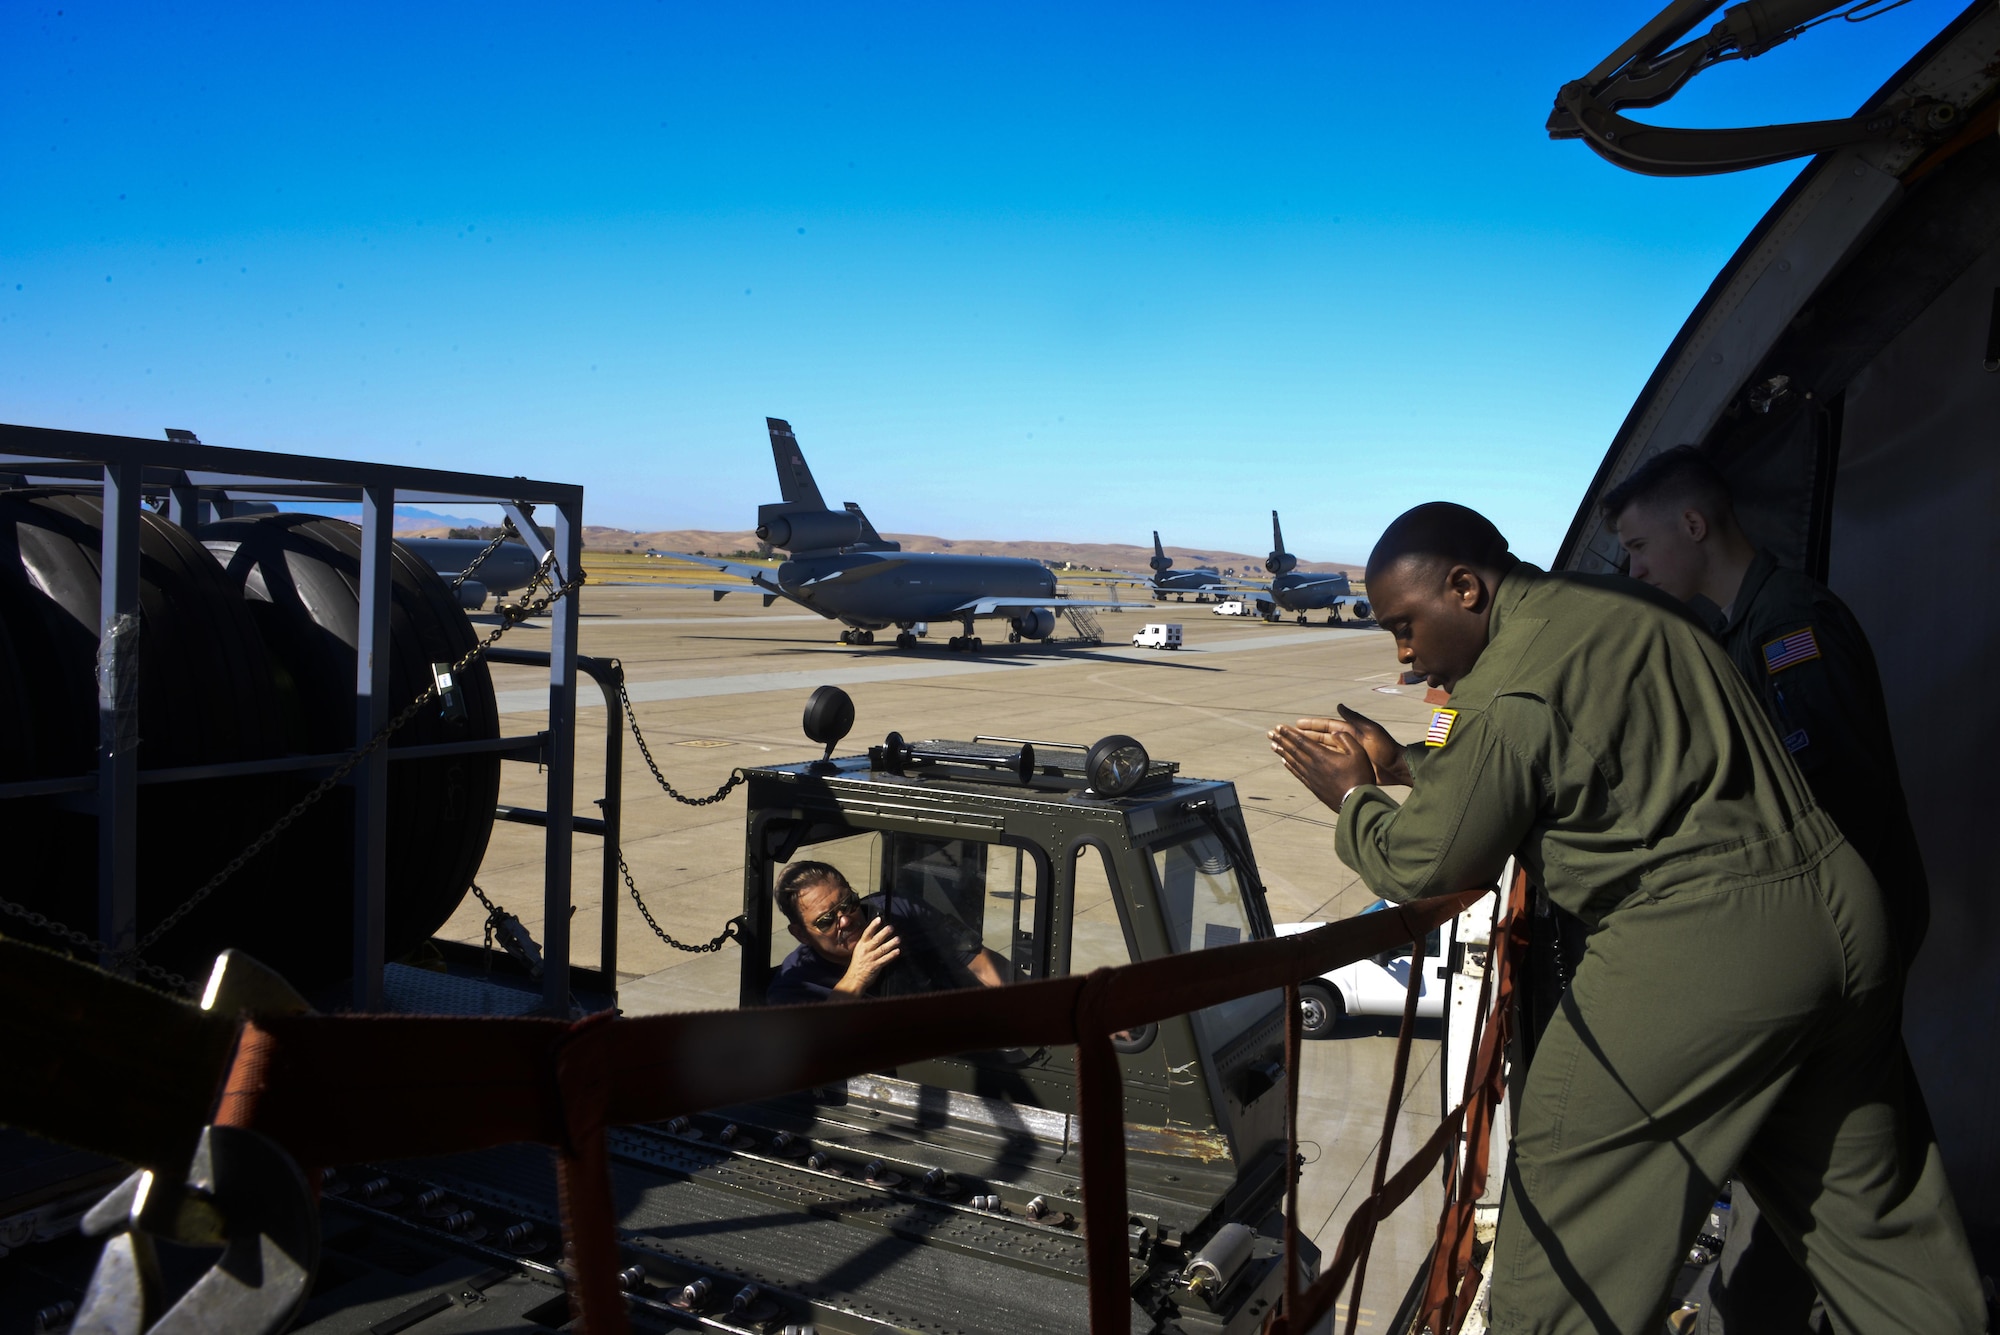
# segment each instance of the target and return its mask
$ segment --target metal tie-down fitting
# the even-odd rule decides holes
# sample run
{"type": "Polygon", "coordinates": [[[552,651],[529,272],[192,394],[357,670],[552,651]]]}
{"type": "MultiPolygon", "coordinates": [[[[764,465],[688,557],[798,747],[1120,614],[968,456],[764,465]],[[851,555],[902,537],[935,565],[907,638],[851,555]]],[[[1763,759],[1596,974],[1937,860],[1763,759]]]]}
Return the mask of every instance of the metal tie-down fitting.
{"type": "Polygon", "coordinates": [[[818,1171],[826,1170],[829,1166],[831,1161],[829,1156],[823,1151],[815,1151],[806,1158],[806,1167],[818,1171]]]}
{"type": "Polygon", "coordinates": [[[1044,1197],[1037,1195],[1028,1202],[1025,1208],[1026,1212],[1030,1218],[1038,1220],[1044,1217],[1050,1209],[1044,1197]]]}
{"type": "Polygon", "coordinates": [[[648,1276],[642,1266],[635,1264],[618,1271],[617,1280],[620,1289],[626,1292],[640,1292],[644,1287],[648,1276]]]}
{"type": "Polygon", "coordinates": [[[677,1305],[691,1309],[696,1308],[706,1301],[712,1289],[711,1281],[705,1276],[691,1282],[682,1289],[678,1297],[677,1305]]]}
{"type": "Polygon", "coordinates": [[[731,1313],[740,1313],[748,1311],[760,1298],[761,1290],[756,1284],[750,1284],[745,1286],[732,1297],[729,1307],[731,1313]]]}

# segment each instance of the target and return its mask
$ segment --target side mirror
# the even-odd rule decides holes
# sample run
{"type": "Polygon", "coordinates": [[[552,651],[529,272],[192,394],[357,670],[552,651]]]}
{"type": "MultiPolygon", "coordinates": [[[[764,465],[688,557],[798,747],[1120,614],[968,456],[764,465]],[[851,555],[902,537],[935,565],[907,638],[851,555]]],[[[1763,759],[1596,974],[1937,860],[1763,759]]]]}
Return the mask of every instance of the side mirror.
{"type": "Polygon", "coordinates": [[[825,746],[824,760],[830,760],[834,748],[852,729],[855,719],[855,708],[851,697],[839,687],[828,685],[816,689],[805,706],[802,724],[805,734],[812,741],[825,746]]]}

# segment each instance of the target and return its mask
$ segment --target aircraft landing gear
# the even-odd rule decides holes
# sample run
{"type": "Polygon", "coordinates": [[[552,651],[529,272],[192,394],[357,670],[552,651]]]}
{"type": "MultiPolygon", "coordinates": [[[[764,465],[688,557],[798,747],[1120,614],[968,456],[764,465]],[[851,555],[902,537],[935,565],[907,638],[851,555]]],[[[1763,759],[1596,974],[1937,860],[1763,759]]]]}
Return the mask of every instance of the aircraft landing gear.
{"type": "Polygon", "coordinates": [[[1329,611],[1326,623],[1329,626],[1335,626],[1340,624],[1339,616],[1337,611],[1329,611]]]}
{"type": "Polygon", "coordinates": [[[1021,635],[1017,632],[1010,632],[1008,638],[1008,643],[1013,644],[1017,644],[1021,642],[1021,635]]]}
{"type": "Polygon", "coordinates": [[[976,652],[981,648],[982,642],[977,636],[957,636],[951,638],[947,644],[951,651],[976,652]]]}
{"type": "Polygon", "coordinates": [[[845,645],[867,645],[874,643],[874,633],[870,630],[855,630],[851,629],[842,631],[840,642],[845,645]]]}
{"type": "Polygon", "coordinates": [[[1296,618],[1297,624],[1302,625],[1308,624],[1308,619],[1305,613],[1299,613],[1296,618]]]}
{"type": "Polygon", "coordinates": [[[916,647],[917,637],[909,631],[903,631],[898,634],[895,640],[895,646],[899,649],[911,649],[916,647]]]}

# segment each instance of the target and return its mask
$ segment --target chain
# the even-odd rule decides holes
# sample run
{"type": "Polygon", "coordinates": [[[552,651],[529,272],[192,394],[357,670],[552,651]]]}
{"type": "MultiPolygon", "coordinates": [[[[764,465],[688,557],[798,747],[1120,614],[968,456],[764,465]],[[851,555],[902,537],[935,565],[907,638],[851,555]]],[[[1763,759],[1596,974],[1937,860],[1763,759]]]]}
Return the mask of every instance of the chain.
{"type": "Polygon", "coordinates": [[[730,775],[714,793],[704,797],[689,797],[679,792],[663,773],[640,730],[633,705],[621,674],[617,681],[617,691],[630,730],[645,762],[659,786],[677,801],[690,806],[704,806],[720,802],[737,786],[746,781],[747,776],[740,768],[732,771],[730,775]]]}
{"type": "Polygon", "coordinates": [[[641,895],[621,850],[618,859],[619,868],[632,899],[647,925],[657,937],[674,949],[695,954],[719,952],[728,941],[740,939],[740,933],[749,925],[747,917],[739,915],[729,920],[721,933],[705,945],[691,945],[680,942],[660,927],[641,895]]]}
{"type": "MultiPolygon", "coordinates": [[[[15,903],[0,898],[0,910],[64,937],[72,943],[110,958],[114,964],[127,964],[184,991],[190,990],[187,980],[138,958],[326,795],[437,696],[435,681],[393,718],[364,745],[348,755],[335,769],[177,908],[127,950],[117,952],[86,936],[15,903]]],[[[517,622],[504,621],[451,666],[454,677],[472,665],[517,622]]],[[[540,614],[583,583],[582,571],[526,610],[523,617],[540,614]]],[[[537,571],[537,582],[545,576],[553,560],[552,552],[537,571]]]]}
{"type": "Polygon", "coordinates": [[[484,928],[484,949],[490,955],[492,950],[496,923],[505,916],[505,912],[475,882],[469,883],[469,888],[487,912],[484,928]]]}
{"type": "Polygon", "coordinates": [[[0,912],[19,918],[36,928],[61,937],[86,953],[123,959],[138,971],[161,982],[174,991],[185,994],[192,991],[192,984],[183,976],[132,956],[124,956],[84,933],[72,929],[40,913],[0,898],[0,912]]]}
{"type": "Polygon", "coordinates": [[[504,543],[509,533],[509,524],[503,523],[499,532],[486,546],[449,584],[453,591],[459,590],[476,569],[504,543]]]}

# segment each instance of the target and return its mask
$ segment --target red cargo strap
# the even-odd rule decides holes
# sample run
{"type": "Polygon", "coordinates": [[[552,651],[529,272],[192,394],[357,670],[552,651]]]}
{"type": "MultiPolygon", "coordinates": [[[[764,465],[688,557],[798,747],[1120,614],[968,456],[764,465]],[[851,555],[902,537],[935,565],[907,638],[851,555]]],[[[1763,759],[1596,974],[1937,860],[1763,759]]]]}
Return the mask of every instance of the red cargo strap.
{"type": "MultiPolygon", "coordinates": [[[[452,1153],[529,1140],[557,1148],[573,1304],[590,1335],[623,1335],[625,1306],[616,1285],[617,1236],[604,1139],[606,1127],[652,1121],[815,1086],[923,1059],[982,1049],[1076,1044],[1092,1330],[1124,1332],[1130,1321],[1121,1082],[1107,1035],[1318,975],[1429,932],[1486,893],[1483,889],[1424,901],[1279,939],[1250,942],[1041,982],[899,998],[617,1019],[606,1013],[572,1024],[550,1019],[307,1015],[246,1022],[215,1121],[257,1129],[283,1145],[308,1170],[352,1162],[452,1153]]],[[[1407,1195],[1407,1165],[1383,1189],[1407,1195]]]]}

